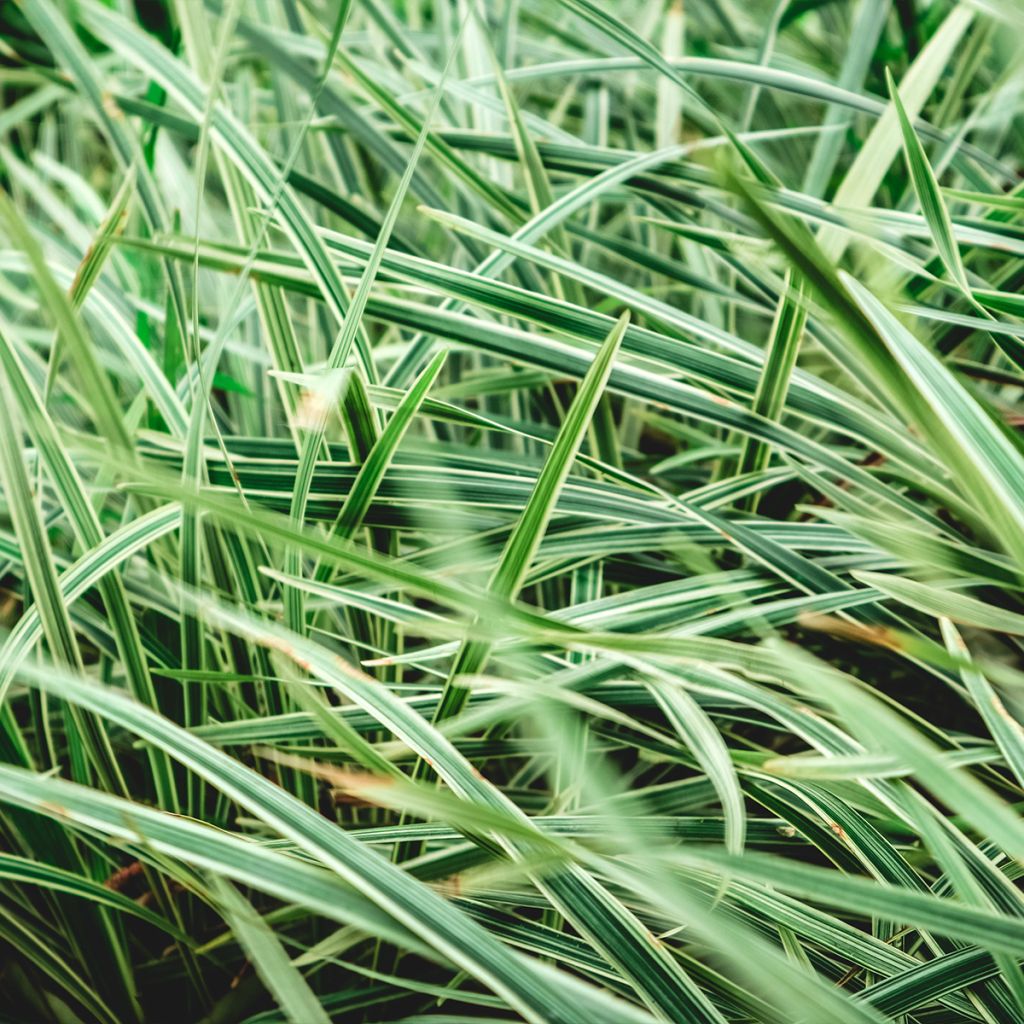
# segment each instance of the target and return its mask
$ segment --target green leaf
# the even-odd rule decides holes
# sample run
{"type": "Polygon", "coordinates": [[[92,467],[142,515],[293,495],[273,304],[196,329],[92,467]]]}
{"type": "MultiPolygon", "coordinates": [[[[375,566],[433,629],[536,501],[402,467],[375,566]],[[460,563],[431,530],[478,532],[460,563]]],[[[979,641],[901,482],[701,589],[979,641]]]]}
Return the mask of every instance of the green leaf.
{"type": "Polygon", "coordinates": [[[212,890],[226,919],[262,980],[291,1024],[325,1024],[330,1018],[323,1006],[266,921],[229,881],[214,877],[212,890]]]}
{"type": "MultiPolygon", "coordinates": [[[[529,500],[507,541],[488,585],[488,591],[502,599],[516,598],[545,532],[595,409],[610,375],[630,317],[628,309],[621,316],[594,358],[579,388],[535,484],[529,500]]],[[[459,675],[478,673],[487,661],[488,645],[468,639],[463,642],[456,658],[434,717],[437,722],[457,714],[466,698],[466,691],[458,682],[459,675]]]]}

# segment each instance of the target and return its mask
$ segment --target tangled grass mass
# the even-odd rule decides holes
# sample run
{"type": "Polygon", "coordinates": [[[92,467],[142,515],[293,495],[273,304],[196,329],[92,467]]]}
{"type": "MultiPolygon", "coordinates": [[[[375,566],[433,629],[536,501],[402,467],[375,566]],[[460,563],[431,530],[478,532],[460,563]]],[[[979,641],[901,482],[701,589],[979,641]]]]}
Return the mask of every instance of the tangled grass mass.
{"type": "Polygon", "coordinates": [[[0,1024],[1024,1024],[1024,3],[1009,0],[10,0],[0,4],[0,1024]]]}

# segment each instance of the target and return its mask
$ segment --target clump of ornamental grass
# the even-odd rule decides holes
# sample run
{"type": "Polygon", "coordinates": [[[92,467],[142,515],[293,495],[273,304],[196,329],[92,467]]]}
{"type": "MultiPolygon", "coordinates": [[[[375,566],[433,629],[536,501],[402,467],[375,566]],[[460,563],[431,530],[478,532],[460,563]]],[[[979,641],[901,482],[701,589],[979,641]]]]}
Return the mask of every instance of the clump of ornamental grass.
{"type": "Polygon", "coordinates": [[[589,0],[169,0],[148,3],[24,0],[0,8],[0,1017],[49,1024],[416,1022],[1006,1024],[1023,1020],[1024,591],[1024,361],[1021,8],[1011,0],[604,2],[589,0]]]}

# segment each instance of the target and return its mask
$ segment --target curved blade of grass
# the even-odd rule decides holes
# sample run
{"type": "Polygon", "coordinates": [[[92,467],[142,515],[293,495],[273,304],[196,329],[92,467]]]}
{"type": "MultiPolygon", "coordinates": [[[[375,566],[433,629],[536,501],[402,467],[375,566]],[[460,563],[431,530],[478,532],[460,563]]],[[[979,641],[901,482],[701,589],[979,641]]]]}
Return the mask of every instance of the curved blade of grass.
{"type": "MultiPolygon", "coordinates": [[[[96,543],[75,563],[59,576],[57,583],[62,604],[68,608],[94,586],[102,586],[104,580],[113,575],[118,567],[134,555],[178,527],[181,521],[181,511],[172,504],[158,508],[129,523],[96,543]]],[[[5,695],[19,666],[45,634],[41,612],[34,606],[26,610],[0,646],[0,695],[5,695]]],[[[126,614],[131,614],[124,594],[126,614]]]]}
{"type": "MultiPolygon", "coordinates": [[[[834,205],[853,207],[868,206],[901,147],[898,116],[891,105],[876,123],[845,175],[833,198],[834,205]]],[[[899,84],[907,117],[917,117],[955,50],[974,19],[975,13],[968,5],[959,5],[951,11],[917,56],[899,84]]],[[[818,244],[830,263],[838,261],[846,250],[848,235],[836,228],[826,228],[819,235],[818,244]]]]}
{"type": "Polygon", "coordinates": [[[443,350],[437,353],[404,396],[364,460],[340,510],[338,517],[329,532],[343,541],[348,541],[359,527],[395,454],[409,426],[416,415],[444,363],[447,352],[443,350]]]}
{"type": "MultiPolygon", "coordinates": [[[[753,411],[771,420],[778,421],[785,406],[791,378],[795,366],[807,313],[802,300],[802,289],[798,283],[794,288],[791,277],[787,277],[784,293],[780,299],[768,344],[765,360],[752,403],[753,411]]],[[[767,467],[770,455],[769,448],[748,435],[744,441],[737,469],[738,474],[754,472],[767,467]]]]}
{"type": "MultiPolygon", "coordinates": [[[[136,173],[132,166],[125,175],[121,185],[111,203],[110,207],[77,271],[70,290],[70,301],[74,310],[80,309],[89,291],[101,272],[115,240],[123,231],[127,220],[130,204],[135,192],[136,173]]],[[[58,333],[51,348],[46,384],[44,391],[44,402],[50,398],[60,365],[63,345],[62,336],[58,333]]]]}
{"type": "Polygon", "coordinates": [[[267,988],[272,994],[290,1024],[329,1024],[330,1019],[321,1002],[290,958],[273,930],[251,904],[229,881],[213,876],[212,890],[229,925],[267,988]]]}
{"type": "MultiPolygon", "coordinates": [[[[22,550],[27,582],[41,628],[53,657],[66,666],[80,670],[83,666],[82,656],[68,610],[61,593],[51,547],[34,498],[19,444],[21,429],[11,415],[15,405],[8,380],[4,376],[0,381],[0,433],[8,442],[0,446],[0,477],[17,538],[22,550]]],[[[104,788],[124,788],[106,736],[76,711],[68,720],[69,754],[73,774],[80,779],[88,778],[91,770],[95,771],[104,788]]]]}
{"type": "Polygon", "coordinates": [[[88,394],[98,428],[116,450],[131,452],[131,441],[109,379],[99,365],[93,346],[69,298],[56,283],[40,246],[27,227],[21,215],[6,193],[0,193],[0,221],[14,245],[24,253],[27,258],[44,306],[55,322],[57,330],[81,380],[84,392],[88,394]]]}
{"type": "MultiPolygon", "coordinates": [[[[338,370],[345,366],[357,333],[361,328],[363,315],[385,251],[420,158],[430,136],[430,125],[444,92],[438,88],[423,122],[401,180],[391,201],[379,235],[361,276],[359,284],[344,318],[341,331],[332,348],[327,361],[327,370],[338,370]]],[[[322,446],[331,404],[325,403],[318,412],[314,423],[304,436],[292,497],[290,513],[293,523],[300,524],[304,521],[310,488],[317,458],[322,446]]],[[[295,630],[305,630],[303,593],[295,588],[287,588],[285,600],[286,619],[295,630]]],[[[286,567],[291,575],[301,575],[301,558],[294,551],[287,560],[286,567]]],[[[449,74],[461,45],[462,29],[449,55],[443,78],[449,74]]],[[[376,379],[371,369],[370,380],[376,379]]]]}
{"type": "Polygon", "coordinates": [[[825,682],[827,699],[843,715],[853,731],[867,746],[892,752],[911,765],[919,781],[937,797],[1013,857],[1020,858],[1024,852],[1024,827],[1015,811],[987,787],[963,769],[953,769],[941,762],[936,747],[876,699],[861,690],[845,675],[810,660],[808,655],[789,650],[794,682],[805,690],[812,686],[818,693],[825,682]]]}
{"type": "Polygon", "coordinates": [[[1024,564],[1024,460],[986,413],[952,375],[870,292],[848,274],[837,275],[828,259],[807,232],[782,222],[742,181],[732,179],[748,208],[837,316],[857,349],[871,378],[895,406],[934,442],[934,450],[942,453],[959,481],[963,497],[971,502],[976,520],[986,523],[998,515],[998,528],[992,531],[1020,564],[1024,564]]]}
{"type": "Polygon", "coordinates": [[[0,791],[5,802],[99,833],[132,850],[144,859],[172,858],[200,869],[211,870],[289,903],[295,903],[338,923],[356,925],[369,933],[382,935],[420,954],[429,953],[427,948],[369,899],[325,869],[297,857],[286,855],[240,836],[55,777],[42,775],[0,764],[0,791]]]}
{"type": "Polygon", "coordinates": [[[961,480],[963,493],[974,501],[980,517],[993,517],[992,532],[1020,565],[1024,565],[1024,457],[952,373],[913,336],[875,297],[849,275],[842,275],[842,283],[866,315],[890,355],[900,386],[905,389],[903,400],[909,414],[934,441],[937,450],[943,452],[961,480]]]}
{"type": "Polygon", "coordinates": [[[123,894],[74,872],[7,853],[1,853],[0,858],[0,878],[23,885],[42,888],[85,899],[94,905],[103,906],[137,918],[184,943],[191,941],[172,922],[123,894]]]}
{"type": "Polygon", "coordinates": [[[784,891],[851,909],[855,908],[894,922],[909,923],[971,942],[986,949],[1024,956],[1024,925],[1019,919],[967,906],[923,892],[917,892],[782,859],[766,854],[749,852],[741,857],[711,851],[692,853],[680,853],[680,862],[712,867],[726,875],[776,886],[784,891]]]}
{"type": "MultiPolygon", "coordinates": [[[[1020,785],[1024,785],[1024,727],[1006,706],[999,694],[981,671],[971,665],[961,669],[960,673],[974,704],[1020,785]]],[[[943,638],[950,653],[960,658],[969,657],[967,645],[949,618],[941,618],[940,622],[943,638]]]]}
{"type": "MultiPolygon", "coordinates": [[[[488,585],[489,592],[503,599],[515,599],[537,550],[598,402],[608,380],[630,317],[628,309],[621,316],[594,358],[580,386],[549,453],[526,506],[506,544],[488,585]]],[[[489,645],[466,638],[460,649],[446,683],[434,720],[440,721],[458,714],[467,696],[466,690],[458,684],[458,676],[478,673],[487,661],[489,645]]]]}
{"type": "MultiPolygon", "coordinates": [[[[50,477],[81,547],[93,557],[104,545],[104,537],[98,516],[86,493],[84,485],[53,423],[47,414],[42,400],[31,384],[22,363],[10,342],[5,323],[0,318],[0,363],[21,415],[50,477]]],[[[156,706],[157,700],[139,633],[123,584],[117,574],[105,570],[97,578],[120,656],[133,691],[139,699],[151,706],[156,706]]],[[[14,653],[18,648],[18,634],[26,636],[24,653],[35,643],[26,637],[32,628],[34,613],[38,610],[34,609],[23,615],[0,649],[0,704],[5,697],[13,668],[24,655],[14,653]]],[[[176,806],[173,782],[162,758],[153,763],[160,793],[167,806],[176,806]]],[[[61,596],[69,604],[74,598],[61,596]]],[[[60,584],[63,596],[64,581],[62,577],[60,584]]],[[[42,620],[36,623],[42,629],[42,620]]]]}
{"type": "Polygon", "coordinates": [[[530,1020],[545,1021],[554,1013],[571,1022],[589,1020],[586,1009],[559,988],[555,979],[537,973],[530,962],[515,956],[466,916],[435,893],[364,846],[278,786],[155,713],[132,702],[115,691],[82,681],[64,672],[22,668],[22,679],[47,692],[59,691],[63,698],[119,724],[147,742],[153,743],[246,808],[364,895],[425,943],[499,993],[530,1020]]]}
{"type": "MultiPolygon", "coordinates": [[[[27,582],[51,655],[75,669],[82,666],[81,652],[59,587],[52,550],[35,502],[23,459],[20,428],[13,417],[17,406],[11,392],[11,381],[4,372],[0,377],[0,454],[0,475],[7,504],[23,554],[27,582]]],[[[103,724],[76,707],[65,712],[66,753],[72,774],[80,779],[95,778],[103,788],[125,790],[125,784],[103,724]]],[[[132,978],[118,952],[114,924],[107,909],[101,906],[75,909],[69,917],[99,937],[90,967],[109,974],[97,981],[98,992],[132,1019],[139,1019],[132,978]]],[[[57,843],[50,854],[73,862],[76,853],[64,843],[57,843]]],[[[52,741],[47,734],[44,745],[52,750],[52,741]]],[[[3,729],[8,732],[12,727],[5,719],[3,729]]],[[[49,713],[44,702],[41,714],[49,713]]],[[[48,733],[48,724],[40,724],[48,733]]]]}
{"type": "Polygon", "coordinates": [[[901,576],[864,571],[857,571],[853,576],[886,595],[937,618],[948,618],[957,622],[989,630],[1024,636],[1024,616],[950,590],[929,585],[901,576]]]}

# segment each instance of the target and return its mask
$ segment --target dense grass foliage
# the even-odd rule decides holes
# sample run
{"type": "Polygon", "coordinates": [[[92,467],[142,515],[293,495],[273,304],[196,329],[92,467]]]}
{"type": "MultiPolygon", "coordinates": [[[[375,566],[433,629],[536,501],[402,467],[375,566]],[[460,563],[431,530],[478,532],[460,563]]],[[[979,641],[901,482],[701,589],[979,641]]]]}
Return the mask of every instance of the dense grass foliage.
{"type": "Polygon", "coordinates": [[[248,0],[15,0],[0,6],[0,1020],[27,1024],[416,1022],[1002,1024],[1024,1021],[1024,661],[1024,185],[1024,10],[1017,0],[248,0]]]}

